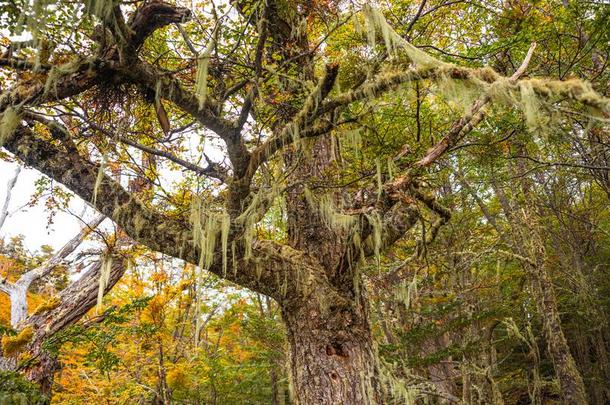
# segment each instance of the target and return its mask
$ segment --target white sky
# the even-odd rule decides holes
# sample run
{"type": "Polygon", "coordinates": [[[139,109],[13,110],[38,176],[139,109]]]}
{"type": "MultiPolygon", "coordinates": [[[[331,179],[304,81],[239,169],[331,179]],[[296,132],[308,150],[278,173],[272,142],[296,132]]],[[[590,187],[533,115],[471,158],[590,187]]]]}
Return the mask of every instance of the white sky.
{"type": "MultiPolygon", "coordinates": [[[[32,251],[37,250],[41,245],[46,244],[58,249],[79,232],[82,224],[75,216],[62,212],[58,212],[52,225],[47,225],[48,211],[44,204],[44,199],[33,207],[24,207],[30,200],[35,190],[35,183],[42,175],[34,169],[23,168],[12,192],[12,196],[9,207],[9,216],[0,232],[0,238],[5,238],[23,234],[25,246],[32,251]]],[[[8,180],[13,177],[17,164],[0,161],[0,208],[5,200],[8,180]]],[[[78,215],[83,212],[83,201],[75,196],[70,205],[70,210],[78,215]]],[[[91,209],[88,214],[85,219],[91,218],[91,209]]]]}

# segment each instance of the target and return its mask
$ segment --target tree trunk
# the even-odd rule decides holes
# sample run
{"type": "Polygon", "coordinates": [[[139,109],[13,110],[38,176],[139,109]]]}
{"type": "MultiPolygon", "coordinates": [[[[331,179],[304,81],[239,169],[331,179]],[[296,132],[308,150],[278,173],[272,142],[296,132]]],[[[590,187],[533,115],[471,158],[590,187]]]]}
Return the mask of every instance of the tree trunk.
{"type": "Polygon", "coordinates": [[[378,363],[372,338],[366,301],[362,293],[358,299],[335,300],[333,296],[318,289],[309,296],[282,308],[283,318],[287,328],[287,336],[290,348],[290,372],[295,404],[348,404],[352,405],[381,403],[381,393],[378,363]]]}
{"type": "Polygon", "coordinates": [[[543,267],[527,266],[527,275],[534,290],[533,294],[536,299],[537,306],[543,321],[543,331],[548,344],[548,348],[560,385],[564,399],[567,404],[584,405],[588,403],[584,382],[575,362],[562,329],[555,292],[551,280],[543,267]]]}

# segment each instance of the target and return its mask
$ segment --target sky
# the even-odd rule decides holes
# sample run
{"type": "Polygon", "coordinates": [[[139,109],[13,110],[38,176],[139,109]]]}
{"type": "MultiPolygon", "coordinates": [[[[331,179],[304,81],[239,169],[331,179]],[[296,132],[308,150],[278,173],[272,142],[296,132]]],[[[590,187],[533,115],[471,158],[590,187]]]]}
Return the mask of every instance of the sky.
{"type": "MultiPolygon", "coordinates": [[[[34,169],[23,168],[13,189],[9,209],[9,215],[4,225],[0,231],[0,239],[24,234],[24,245],[31,251],[39,250],[40,246],[46,244],[58,249],[79,232],[82,223],[76,216],[63,212],[58,212],[52,225],[48,226],[48,212],[44,205],[44,199],[32,207],[26,206],[35,191],[35,181],[43,176],[34,169]]],[[[17,163],[9,163],[5,161],[0,161],[0,207],[4,204],[9,179],[13,177],[17,163]]],[[[79,215],[83,212],[84,203],[79,197],[74,197],[69,207],[70,211],[79,215]]],[[[88,209],[83,218],[88,219],[92,217],[92,210],[88,209]]]]}

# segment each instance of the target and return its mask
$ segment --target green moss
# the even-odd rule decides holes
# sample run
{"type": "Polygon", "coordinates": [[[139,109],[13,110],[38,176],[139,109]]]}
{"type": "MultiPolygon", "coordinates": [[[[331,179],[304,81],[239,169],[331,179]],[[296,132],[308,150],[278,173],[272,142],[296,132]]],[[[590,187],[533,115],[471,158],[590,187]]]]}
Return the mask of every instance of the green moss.
{"type": "Polygon", "coordinates": [[[33,312],[34,315],[41,314],[41,313],[50,311],[56,308],[61,304],[61,300],[57,297],[53,297],[39,305],[33,312]]]}
{"type": "Polygon", "coordinates": [[[1,341],[4,354],[5,357],[15,357],[22,352],[26,345],[30,342],[34,335],[34,331],[32,327],[28,326],[22,330],[15,336],[4,336],[1,341]]]}
{"type": "Polygon", "coordinates": [[[21,122],[20,117],[17,110],[12,107],[8,107],[1,115],[0,122],[0,147],[12,136],[14,132],[21,122]]]}

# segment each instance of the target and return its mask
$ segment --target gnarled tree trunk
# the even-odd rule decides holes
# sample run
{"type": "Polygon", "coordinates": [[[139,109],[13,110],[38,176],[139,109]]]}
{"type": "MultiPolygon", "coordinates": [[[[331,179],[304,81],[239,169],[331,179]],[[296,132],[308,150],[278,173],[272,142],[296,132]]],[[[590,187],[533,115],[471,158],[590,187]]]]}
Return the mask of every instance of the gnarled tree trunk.
{"type": "Polygon", "coordinates": [[[381,403],[378,362],[373,344],[366,300],[362,293],[357,298],[353,297],[338,299],[337,295],[317,288],[309,297],[289,303],[283,307],[282,311],[290,347],[290,370],[295,401],[299,404],[370,404],[381,403]]]}

